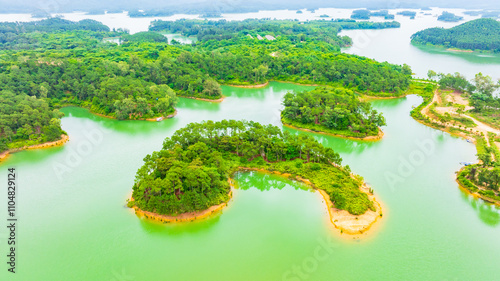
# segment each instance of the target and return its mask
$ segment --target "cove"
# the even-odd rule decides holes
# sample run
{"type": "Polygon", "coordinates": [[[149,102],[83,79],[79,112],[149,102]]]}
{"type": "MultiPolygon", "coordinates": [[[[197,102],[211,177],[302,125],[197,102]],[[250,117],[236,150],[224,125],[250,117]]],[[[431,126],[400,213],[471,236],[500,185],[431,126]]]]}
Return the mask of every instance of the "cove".
{"type": "MultiPolygon", "coordinates": [[[[408,113],[423,100],[413,95],[398,99],[371,101],[374,108],[383,113],[387,121],[384,138],[377,142],[363,142],[310,133],[320,142],[338,152],[353,172],[363,176],[383,204],[384,216],[371,234],[363,239],[348,239],[333,232],[321,197],[302,184],[273,175],[251,172],[238,173],[235,177],[236,186],[233,198],[226,209],[205,220],[182,224],[160,224],[147,220],[138,219],[124,203],[129,196],[135,173],[145,155],[161,148],[164,138],[189,123],[205,120],[246,119],[268,124],[280,125],[281,98],[287,91],[309,89],[305,86],[273,82],[269,86],[259,89],[223,87],[223,93],[227,98],[219,104],[180,98],[177,117],[159,122],[135,121],[119,121],[94,115],[84,109],[71,107],[63,109],[62,127],[70,135],[70,141],[61,147],[17,152],[0,164],[0,177],[6,180],[7,168],[16,167],[19,177],[19,264],[18,279],[23,280],[52,280],[54,275],[67,280],[295,280],[385,280],[389,279],[422,280],[462,279],[469,280],[488,280],[498,275],[498,262],[493,258],[500,250],[500,209],[467,195],[458,188],[454,172],[460,168],[459,162],[474,162],[476,152],[473,144],[425,126],[413,120],[408,113]],[[410,172],[400,174],[397,167],[415,151],[421,150],[417,143],[428,140],[433,144],[433,150],[420,161],[413,162],[410,172]],[[403,180],[391,184],[385,179],[388,172],[400,176],[403,180]],[[53,169],[59,165],[66,165],[69,170],[58,177],[53,169]],[[102,136],[94,141],[88,135],[102,136]]],[[[10,280],[6,272],[0,272],[0,280],[10,280]]],[[[4,242],[6,230],[1,229],[0,238],[4,242]]],[[[5,206],[7,196],[0,196],[1,204],[5,206]]],[[[300,131],[282,128],[296,134],[300,131]]]]}

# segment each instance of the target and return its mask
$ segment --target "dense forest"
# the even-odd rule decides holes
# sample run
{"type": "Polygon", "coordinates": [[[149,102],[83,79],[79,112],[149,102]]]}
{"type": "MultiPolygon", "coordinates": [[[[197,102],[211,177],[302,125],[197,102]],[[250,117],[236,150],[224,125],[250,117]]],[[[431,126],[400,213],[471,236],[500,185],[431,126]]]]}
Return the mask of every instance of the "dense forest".
{"type": "Polygon", "coordinates": [[[190,20],[185,19],[174,21],[166,21],[158,20],[151,22],[150,31],[160,31],[174,33],[179,33],[185,36],[196,36],[198,41],[223,40],[238,38],[244,36],[271,35],[274,37],[282,36],[294,43],[305,41],[322,41],[342,47],[349,45],[352,43],[350,38],[346,36],[340,37],[336,35],[343,29],[369,29],[400,28],[400,23],[394,21],[390,22],[357,22],[354,20],[338,19],[334,20],[320,20],[301,22],[294,20],[247,19],[242,21],[212,20],[190,20]]]}
{"type": "Polygon", "coordinates": [[[379,126],[385,126],[385,118],[375,110],[372,109],[370,103],[360,101],[358,97],[352,91],[345,89],[314,88],[314,90],[295,93],[286,93],[283,103],[285,107],[281,114],[283,123],[316,131],[321,131],[346,136],[357,137],[376,136],[379,132],[379,126]]]}
{"type": "Polygon", "coordinates": [[[261,168],[270,171],[279,171],[309,179],[315,187],[327,192],[336,208],[346,210],[355,215],[363,214],[369,209],[374,210],[373,202],[358,188],[364,181],[359,177],[352,177],[349,168],[340,166],[342,158],[330,148],[325,147],[311,137],[303,134],[296,135],[281,131],[277,126],[263,125],[255,122],[224,120],[219,122],[207,121],[200,123],[192,123],[174,133],[171,137],[165,139],[162,150],[153,153],[144,158],[144,164],[137,172],[132,195],[135,201],[129,202],[129,206],[136,206],[143,210],[169,215],[176,215],[187,212],[203,210],[215,205],[228,201],[230,188],[228,178],[242,167],[261,168]]]}
{"type": "Polygon", "coordinates": [[[431,28],[420,31],[412,35],[412,43],[417,44],[429,44],[443,46],[447,48],[454,48],[472,50],[480,50],[496,52],[500,52],[500,22],[493,19],[484,18],[470,21],[449,29],[439,28],[431,28]]]}
{"type": "MultiPolygon", "coordinates": [[[[75,22],[55,17],[39,21],[27,22],[0,22],[0,46],[1,50],[12,49],[16,50],[21,49],[58,49],[62,47],[58,44],[54,44],[57,39],[62,40],[71,41],[72,48],[87,46],[87,47],[96,46],[101,39],[107,34],[111,34],[109,27],[99,22],[93,20],[87,19],[75,22]],[[78,39],[82,36],[84,40],[78,39]]],[[[118,35],[122,32],[114,32],[118,35]]]]}
{"type": "MultiPolygon", "coordinates": [[[[400,95],[410,84],[411,71],[410,67],[377,62],[367,58],[340,53],[340,47],[345,45],[348,40],[337,36],[336,32],[344,25],[352,25],[358,28],[375,28],[369,23],[358,24],[351,21],[320,21],[306,25],[306,29],[292,21],[258,21],[241,23],[248,27],[266,30],[276,30],[274,40],[251,38],[242,32],[231,31],[236,25],[221,22],[201,21],[208,24],[195,35],[205,34],[198,43],[186,45],[169,45],[165,36],[155,31],[141,32],[130,36],[122,30],[111,31],[100,23],[84,21],[76,23],[56,18],[37,22],[16,24],[19,29],[8,23],[0,25],[7,35],[0,53],[0,83],[3,89],[18,95],[26,95],[44,100],[52,110],[69,104],[88,108],[93,112],[120,119],[149,119],[171,115],[175,110],[177,96],[211,99],[218,99],[222,97],[221,84],[232,84],[243,85],[264,83],[270,80],[288,81],[311,84],[321,84],[346,87],[365,94],[388,96],[400,95]],[[226,39],[207,37],[210,29],[217,34],[235,33],[226,39]],[[103,38],[122,36],[122,44],[108,43],[103,38]],[[298,27],[291,33],[275,27],[291,25],[298,27]],[[331,30],[330,36],[321,30],[331,30]]],[[[191,22],[178,21],[170,23],[177,28],[186,25],[186,30],[196,30],[191,22]]],[[[6,132],[1,131],[0,136],[5,139],[6,132]]]]}
{"type": "Polygon", "coordinates": [[[9,91],[3,90],[0,93],[0,132],[3,132],[0,136],[0,152],[9,149],[13,149],[21,147],[25,145],[35,144],[52,141],[59,139],[63,133],[61,129],[60,122],[61,113],[57,110],[52,110],[44,99],[22,94],[15,94],[9,91]]]}

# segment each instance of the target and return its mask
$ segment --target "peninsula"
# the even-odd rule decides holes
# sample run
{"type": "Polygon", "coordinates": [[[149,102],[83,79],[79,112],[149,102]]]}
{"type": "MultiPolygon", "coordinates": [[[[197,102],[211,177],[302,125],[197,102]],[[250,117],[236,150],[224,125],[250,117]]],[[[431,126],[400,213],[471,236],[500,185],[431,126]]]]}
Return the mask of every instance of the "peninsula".
{"type": "Polygon", "coordinates": [[[192,123],[174,133],[172,137],[165,139],[162,150],[153,153],[144,158],[144,165],[138,170],[133,188],[132,199],[128,202],[128,206],[134,208],[138,214],[144,214],[151,218],[166,222],[192,220],[202,217],[225,206],[231,197],[231,176],[241,170],[257,170],[277,173],[306,183],[323,194],[332,218],[332,223],[343,232],[354,234],[363,233],[382,215],[381,207],[375,200],[371,191],[365,186],[362,177],[351,174],[349,166],[341,166],[342,158],[331,149],[323,146],[311,137],[303,134],[293,135],[282,131],[277,127],[249,121],[223,120],[219,122],[208,121],[201,123],[192,123]],[[341,221],[335,219],[337,214],[341,221]]]}

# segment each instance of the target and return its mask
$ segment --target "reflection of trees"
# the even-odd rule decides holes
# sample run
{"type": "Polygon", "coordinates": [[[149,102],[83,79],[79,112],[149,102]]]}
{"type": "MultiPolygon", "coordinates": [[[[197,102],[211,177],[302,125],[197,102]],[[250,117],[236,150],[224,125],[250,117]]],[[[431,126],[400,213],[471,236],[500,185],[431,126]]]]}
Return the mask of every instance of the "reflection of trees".
{"type": "Polygon", "coordinates": [[[223,95],[237,98],[242,99],[249,98],[253,100],[263,100],[267,97],[272,96],[277,96],[281,98],[288,92],[310,90],[315,87],[310,86],[298,85],[287,83],[283,83],[271,81],[269,85],[263,88],[234,88],[236,87],[223,86],[223,95]]]}
{"type": "Polygon", "coordinates": [[[364,151],[369,148],[380,144],[380,142],[366,141],[360,141],[331,136],[323,134],[308,132],[291,128],[286,127],[282,127],[283,131],[287,131],[293,134],[306,134],[311,136],[315,138],[319,142],[326,147],[329,147],[333,149],[338,153],[360,154],[364,151]]]}
{"type": "Polygon", "coordinates": [[[287,179],[281,176],[262,172],[253,172],[240,172],[236,173],[233,177],[237,184],[237,188],[243,190],[247,190],[253,188],[259,189],[261,191],[268,191],[272,189],[276,189],[281,190],[289,185],[293,186],[295,189],[308,190],[307,186],[301,183],[295,182],[293,180],[287,179]]]}
{"type": "Polygon", "coordinates": [[[219,222],[222,212],[218,212],[207,218],[190,222],[168,223],[162,223],[142,218],[140,222],[141,227],[147,232],[156,235],[181,236],[180,235],[201,233],[212,227],[219,222]]]}
{"type": "Polygon", "coordinates": [[[195,110],[203,110],[213,112],[219,111],[221,103],[217,102],[213,102],[198,100],[180,97],[179,98],[179,102],[177,103],[176,108],[182,110],[182,109],[195,110]]]}
{"type": "Polygon", "coordinates": [[[8,162],[9,168],[13,165],[16,165],[20,163],[24,163],[34,164],[42,162],[47,161],[47,159],[55,155],[63,152],[65,148],[64,146],[55,146],[57,147],[52,147],[41,149],[29,150],[25,150],[18,152],[12,154],[7,157],[7,161],[0,162],[0,167],[5,166],[5,170],[7,170],[7,166],[4,165],[8,162]]]}
{"type": "Polygon", "coordinates": [[[180,119],[176,118],[172,118],[164,120],[160,122],[156,122],[137,120],[123,120],[121,121],[96,115],[91,113],[86,109],[74,107],[69,107],[62,110],[65,114],[62,120],[62,129],[65,130],[64,125],[64,119],[68,117],[81,118],[93,121],[103,127],[111,129],[114,131],[131,135],[135,135],[152,132],[160,129],[162,130],[173,129],[180,119]]]}
{"type": "Polygon", "coordinates": [[[460,58],[469,62],[477,64],[496,64],[500,63],[500,56],[495,54],[488,53],[487,55],[479,55],[475,53],[457,52],[453,52],[447,51],[443,48],[430,46],[421,46],[415,45],[413,46],[422,51],[427,53],[440,55],[460,58]]]}
{"type": "Polygon", "coordinates": [[[478,199],[470,195],[464,191],[462,191],[462,195],[463,199],[469,203],[476,212],[481,221],[490,226],[496,226],[500,224],[500,208],[486,202],[481,199],[478,199]]]}

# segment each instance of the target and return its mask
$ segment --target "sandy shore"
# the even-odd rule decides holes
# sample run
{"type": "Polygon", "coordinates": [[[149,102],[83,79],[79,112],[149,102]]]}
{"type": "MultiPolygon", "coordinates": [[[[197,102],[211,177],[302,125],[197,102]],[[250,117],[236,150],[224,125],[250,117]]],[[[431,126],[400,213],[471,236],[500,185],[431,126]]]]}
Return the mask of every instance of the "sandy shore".
{"type": "Polygon", "coordinates": [[[447,48],[449,49],[446,49],[446,51],[459,52],[468,53],[472,53],[475,51],[471,50],[464,50],[451,48],[447,48]]]}
{"type": "Polygon", "coordinates": [[[0,154],[0,162],[6,159],[7,158],[9,154],[24,150],[39,149],[52,147],[59,146],[63,144],[69,140],[69,136],[63,134],[62,136],[61,134],[61,139],[52,142],[48,142],[40,144],[30,146],[26,146],[19,148],[8,150],[0,154]]]}
{"type": "MultiPolygon", "coordinates": [[[[222,204],[212,206],[205,210],[195,212],[183,213],[176,216],[162,215],[147,211],[142,210],[136,206],[133,207],[137,216],[165,223],[178,222],[189,222],[202,219],[207,217],[221,210],[226,207],[229,201],[232,197],[233,190],[234,186],[232,179],[229,179],[228,181],[231,187],[231,191],[229,193],[229,198],[228,202],[220,203],[222,204]]],[[[135,201],[132,196],[129,201],[135,201]]]]}
{"type": "Polygon", "coordinates": [[[290,128],[304,131],[313,133],[317,133],[331,136],[354,140],[371,141],[377,141],[383,138],[384,134],[382,130],[379,127],[379,131],[378,135],[374,136],[369,136],[361,138],[356,137],[352,137],[336,134],[320,131],[315,131],[308,129],[304,128],[296,127],[295,126],[283,123],[283,126],[290,128]]]}
{"type": "Polygon", "coordinates": [[[262,84],[248,85],[240,85],[226,84],[226,86],[236,87],[241,88],[261,88],[265,87],[269,85],[269,82],[266,82],[262,84]]]}
{"type": "Polygon", "coordinates": [[[185,98],[198,100],[203,101],[213,102],[217,103],[222,102],[225,98],[225,96],[220,97],[222,98],[216,99],[208,99],[195,97],[179,96],[180,97],[185,98]]]}

